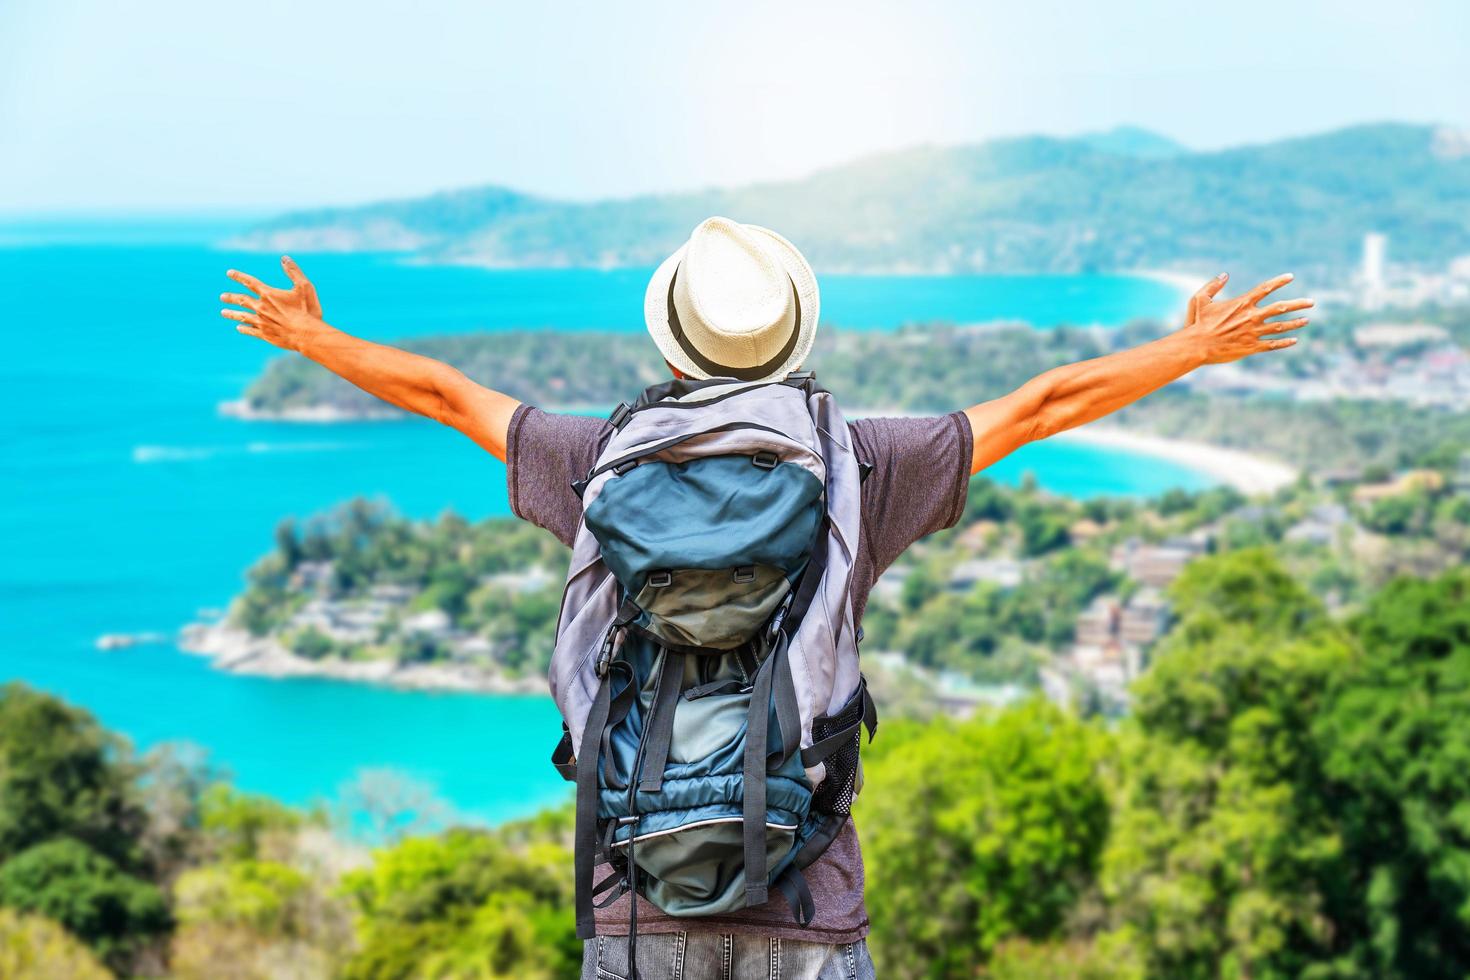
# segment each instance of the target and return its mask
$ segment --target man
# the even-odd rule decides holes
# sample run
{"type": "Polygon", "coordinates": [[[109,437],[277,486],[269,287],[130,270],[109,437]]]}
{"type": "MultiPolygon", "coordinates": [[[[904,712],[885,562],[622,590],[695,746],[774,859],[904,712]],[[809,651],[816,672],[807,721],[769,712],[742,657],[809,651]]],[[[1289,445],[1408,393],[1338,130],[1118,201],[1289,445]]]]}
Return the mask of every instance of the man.
{"type": "MultiPolygon", "coordinates": [[[[1227,279],[1223,274],[1203,286],[1189,301],[1184,325],[1172,334],[1133,349],[1053,369],[999,398],[942,416],[904,419],[863,419],[849,425],[856,457],[873,468],[861,489],[862,522],[853,581],[853,617],[860,618],[869,590],[882,572],[912,543],[959,520],[970,476],[1027,443],[1105,416],[1198,367],[1292,346],[1296,339],[1279,335],[1305,325],[1306,318],[1270,319],[1312,307],[1311,299],[1261,303],[1293,277],[1280,275],[1233,299],[1218,299],[1227,279]]],[[[612,429],[601,419],[544,412],[476,384],[447,364],[350,336],[324,322],[314,288],[289,257],[282,258],[292,288],[281,291],[233,269],[228,275],[254,294],[225,293],[221,299],[242,308],[221,311],[246,334],[303,354],[379,398],[457,429],[507,464],[511,509],[571,545],[581,514],[581,502],[570,484],[587,473],[612,429]]],[[[711,217],[654,274],[646,295],[644,316],[652,338],[677,377],[779,378],[805,365],[819,317],[819,294],[812,270],[793,245],[769,230],[711,217]]],[[[640,899],[637,914],[642,975],[829,977],[871,976],[861,858],[856,835],[850,820],[824,854],[804,872],[819,911],[806,928],[795,924],[783,897],[727,916],[703,919],[671,918],[640,899]]],[[[627,977],[627,895],[598,915],[597,938],[587,942],[585,976],[627,977]]]]}

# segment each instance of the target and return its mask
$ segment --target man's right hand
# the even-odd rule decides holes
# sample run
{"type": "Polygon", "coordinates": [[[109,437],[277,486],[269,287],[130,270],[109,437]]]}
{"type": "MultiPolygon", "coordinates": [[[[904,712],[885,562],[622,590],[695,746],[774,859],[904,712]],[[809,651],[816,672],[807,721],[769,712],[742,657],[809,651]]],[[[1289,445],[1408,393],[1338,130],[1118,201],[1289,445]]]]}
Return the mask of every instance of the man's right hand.
{"type": "Polygon", "coordinates": [[[1308,324],[1306,317],[1271,321],[1270,318],[1310,308],[1315,304],[1310,298],[1275,302],[1263,307],[1259,305],[1269,295],[1293,281],[1293,274],[1283,274],[1261,283],[1239,297],[1216,299],[1225,285],[1229,275],[1221,274],[1204,285],[1189,301],[1185,324],[1176,335],[1195,345],[1202,363],[1211,364],[1235,361],[1250,355],[1293,346],[1298,341],[1293,337],[1276,336],[1308,324]]]}
{"type": "Polygon", "coordinates": [[[358,338],[325,323],[315,289],[292,259],[283,255],[280,264],[293,285],[290,289],[276,289],[245,273],[230,269],[227,275],[255,294],[224,293],[220,299],[244,309],[222,309],[221,315],[238,323],[238,331],[303,355],[374,396],[408,412],[428,417],[463,433],[501,460],[506,460],[509,422],[519,401],[475,383],[451,366],[424,356],[358,338]]]}
{"type": "Polygon", "coordinates": [[[303,344],[312,336],[332,329],[322,320],[322,308],[314,286],[289,256],[281,256],[282,269],[293,284],[289,290],[276,289],[245,273],[230,269],[226,275],[254,292],[254,296],[236,293],[221,293],[221,301],[245,308],[245,312],[232,309],[221,309],[221,316],[238,321],[237,330],[241,333],[259,338],[286,350],[301,351],[303,344]]]}

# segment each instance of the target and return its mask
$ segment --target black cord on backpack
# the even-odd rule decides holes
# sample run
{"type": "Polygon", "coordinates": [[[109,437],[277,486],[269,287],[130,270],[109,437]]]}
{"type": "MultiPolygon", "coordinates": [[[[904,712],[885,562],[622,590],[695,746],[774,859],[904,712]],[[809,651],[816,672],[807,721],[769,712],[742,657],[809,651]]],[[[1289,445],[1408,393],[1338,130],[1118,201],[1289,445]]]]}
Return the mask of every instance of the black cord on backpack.
{"type": "Polygon", "coordinates": [[[637,879],[638,869],[635,858],[635,842],[637,834],[638,816],[633,814],[627,817],[620,818],[619,822],[629,825],[628,853],[627,857],[630,894],[630,907],[628,949],[629,980],[639,980],[637,965],[637,904],[638,900],[637,879]]]}

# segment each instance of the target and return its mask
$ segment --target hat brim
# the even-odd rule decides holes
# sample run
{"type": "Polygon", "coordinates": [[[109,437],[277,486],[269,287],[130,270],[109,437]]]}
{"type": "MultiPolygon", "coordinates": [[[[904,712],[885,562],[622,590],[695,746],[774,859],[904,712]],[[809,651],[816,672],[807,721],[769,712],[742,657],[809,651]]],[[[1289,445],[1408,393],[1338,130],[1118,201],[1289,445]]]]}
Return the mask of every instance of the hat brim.
{"type": "MultiPolygon", "coordinates": [[[[810,354],[820,316],[820,297],[816,278],[810,266],[798,250],[782,236],[768,229],[744,224],[744,228],[765,238],[789,275],[796,289],[800,307],[800,320],[797,339],[786,361],[760,380],[776,379],[800,368],[810,354]]],[[[665,359],[687,377],[704,380],[712,375],[691,361],[674,336],[668,320],[668,294],[673,276],[686,251],[687,244],[682,246],[660,264],[651,277],[645,296],[645,321],[649,334],[665,359]]]]}

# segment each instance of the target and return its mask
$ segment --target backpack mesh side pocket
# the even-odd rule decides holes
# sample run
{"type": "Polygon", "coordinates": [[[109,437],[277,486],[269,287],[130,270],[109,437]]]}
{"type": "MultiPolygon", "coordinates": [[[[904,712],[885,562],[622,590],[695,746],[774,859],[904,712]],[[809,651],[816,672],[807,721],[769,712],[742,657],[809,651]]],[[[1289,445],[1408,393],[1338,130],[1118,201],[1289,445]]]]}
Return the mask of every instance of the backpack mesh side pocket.
{"type": "Polygon", "coordinates": [[[852,698],[835,715],[819,716],[813,720],[812,731],[814,741],[820,741],[849,728],[855,729],[849,742],[834,752],[825,760],[826,776],[813,795],[812,810],[845,818],[849,814],[857,791],[861,734],[861,722],[863,717],[865,685],[860,683],[852,698]]]}

